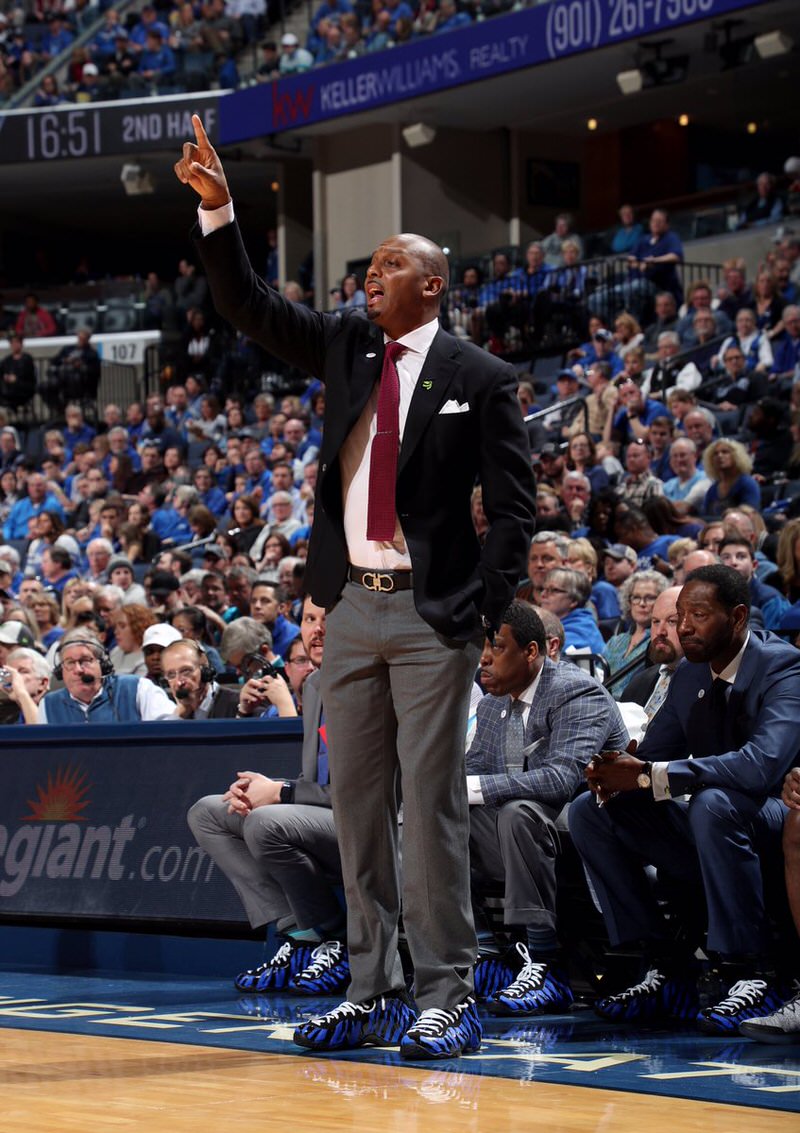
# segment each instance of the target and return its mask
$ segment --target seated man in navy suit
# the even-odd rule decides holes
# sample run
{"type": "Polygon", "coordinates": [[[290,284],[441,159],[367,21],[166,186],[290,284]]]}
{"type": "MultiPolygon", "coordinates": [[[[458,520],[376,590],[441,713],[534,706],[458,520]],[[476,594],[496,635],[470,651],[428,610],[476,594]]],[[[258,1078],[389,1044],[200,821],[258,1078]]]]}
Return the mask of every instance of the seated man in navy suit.
{"type": "Polygon", "coordinates": [[[665,701],[650,724],[638,754],[603,753],[586,772],[592,793],[575,800],[568,825],[600,903],[612,945],[642,941],[649,968],[641,983],[596,1002],[595,1009],[605,1018],[641,1021],[665,1017],[695,1018],[701,1030],[715,1035],[736,1033],[741,1022],[772,1013],[784,1002],[771,969],[770,939],[764,901],[761,852],[778,852],[787,807],[780,800],[782,782],[800,750],[800,654],[775,636],[748,628],[750,593],[746,580],[729,567],[717,564],[691,571],[677,601],[678,634],[686,659],[673,676],[665,701]],[[646,862],[657,866],[659,881],[669,886],[688,938],[676,942],[669,933],[644,872],[646,862]],[[701,943],[716,965],[698,991],[693,953],[701,943]]]}
{"type": "MultiPolygon", "coordinates": [[[[564,968],[557,932],[555,859],[560,847],[555,819],[580,787],[584,770],[599,750],[625,747],[629,737],[614,699],[593,677],[569,662],[552,663],[546,656],[546,633],[539,615],[526,602],[511,602],[492,641],[486,640],[481,657],[481,684],[488,694],[478,703],[476,732],[467,755],[467,779],[470,808],[470,854],[474,887],[480,889],[482,879],[505,884],[505,924],[519,928],[524,939],[516,945],[524,965],[515,980],[507,968],[504,980],[482,978],[484,965],[479,961],[476,971],[476,991],[490,995],[489,1010],[493,1015],[524,1016],[567,1010],[573,997],[564,968]]],[[[497,977],[505,965],[489,969],[497,977]]]]}
{"type": "MultiPolygon", "coordinates": [[[[789,905],[797,934],[800,938],[800,765],[790,771],[784,780],[782,799],[788,808],[783,831],[783,844],[786,888],[789,905]]],[[[800,987],[796,986],[796,994],[774,1013],[749,1020],[741,1025],[740,1032],[747,1037],[763,1042],[780,1044],[800,1041],[800,987]]]]}

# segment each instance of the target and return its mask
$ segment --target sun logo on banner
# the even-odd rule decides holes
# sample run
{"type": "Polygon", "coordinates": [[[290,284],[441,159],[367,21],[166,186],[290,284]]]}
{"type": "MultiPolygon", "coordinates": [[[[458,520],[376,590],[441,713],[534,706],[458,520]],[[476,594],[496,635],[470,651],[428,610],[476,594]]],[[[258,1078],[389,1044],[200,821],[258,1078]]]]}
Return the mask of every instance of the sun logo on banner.
{"type": "Polygon", "coordinates": [[[36,800],[26,800],[31,812],[20,821],[61,822],[73,821],[85,821],[85,816],[81,813],[89,803],[87,796],[89,788],[86,772],[71,766],[57,768],[55,772],[48,772],[46,786],[38,785],[36,789],[37,796],[36,800]]]}

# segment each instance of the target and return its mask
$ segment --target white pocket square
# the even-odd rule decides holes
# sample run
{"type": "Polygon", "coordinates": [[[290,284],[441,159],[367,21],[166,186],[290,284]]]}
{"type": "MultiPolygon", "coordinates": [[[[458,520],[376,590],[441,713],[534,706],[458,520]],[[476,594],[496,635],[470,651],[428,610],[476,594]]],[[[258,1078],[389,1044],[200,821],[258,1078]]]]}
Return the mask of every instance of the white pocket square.
{"type": "Polygon", "coordinates": [[[439,412],[440,415],[448,414],[463,413],[469,412],[469,404],[466,402],[462,404],[458,403],[454,398],[445,402],[439,412]]]}

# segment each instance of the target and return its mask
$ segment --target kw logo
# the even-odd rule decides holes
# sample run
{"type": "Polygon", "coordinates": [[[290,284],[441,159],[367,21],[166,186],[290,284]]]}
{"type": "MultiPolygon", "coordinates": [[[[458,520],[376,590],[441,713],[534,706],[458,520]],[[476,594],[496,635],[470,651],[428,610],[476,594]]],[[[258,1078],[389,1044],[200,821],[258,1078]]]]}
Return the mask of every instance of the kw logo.
{"type": "Polygon", "coordinates": [[[298,119],[302,122],[310,117],[316,87],[312,84],[304,91],[299,89],[293,94],[279,92],[277,83],[272,83],[273,105],[273,128],[285,127],[296,123],[298,119]]]}
{"type": "Polygon", "coordinates": [[[24,822],[76,822],[87,821],[83,812],[90,802],[87,796],[90,786],[87,781],[87,774],[78,768],[68,765],[48,772],[46,786],[37,785],[36,789],[37,799],[26,801],[31,811],[20,819],[24,822]]]}

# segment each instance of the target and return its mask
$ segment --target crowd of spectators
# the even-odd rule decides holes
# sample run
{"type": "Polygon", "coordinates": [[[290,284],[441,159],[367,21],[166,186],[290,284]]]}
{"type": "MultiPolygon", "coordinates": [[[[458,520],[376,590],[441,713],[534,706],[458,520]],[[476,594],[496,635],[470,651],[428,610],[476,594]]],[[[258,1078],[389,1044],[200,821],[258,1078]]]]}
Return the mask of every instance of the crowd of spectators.
{"type": "MultiPolygon", "coordinates": [[[[747,356],[747,369],[776,372],[772,364],[783,365],[787,339],[783,311],[797,305],[798,240],[789,232],[769,252],[754,280],[746,283],[746,261],[734,256],[709,272],[709,278],[683,279],[684,248],[663,207],[652,210],[645,229],[629,204],[619,208],[620,223],[596,259],[584,262],[582,238],[572,230],[573,219],[560,213],[549,236],[529,242],[520,258],[518,249],[497,250],[488,262],[470,261],[460,265],[448,296],[447,315],[452,331],[497,354],[518,358],[526,354],[553,352],[564,343],[572,347],[572,361],[611,363],[614,377],[629,357],[666,364],[669,358],[694,350],[701,362],[700,373],[684,374],[682,384],[723,371],[725,351],[735,337],[747,356]],[[771,347],[773,340],[780,344],[776,358],[771,347]]],[[[757,227],[770,222],[752,218],[750,205],[742,213],[742,225],[757,227]]],[[[783,216],[783,198],[774,192],[774,215],[783,216]]],[[[760,195],[765,179],[774,186],[772,175],[762,174],[757,180],[760,195]]]]}
{"type": "Polygon", "coordinates": [[[4,101],[29,82],[44,67],[59,56],[68,57],[67,75],[61,83],[52,72],[44,76],[33,100],[35,106],[53,106],[65,102],[89,102],[157,92],[178,85],[188,90],[207,89],[212,85],[225,89],[240,85],[236,60],[243,48],[255,43],[266,27],[271,14],[265,0],[203,0],[145,5],[141,10],[124,13],[104,2],[51,0],[47,3],[37,3],[28,11],[20,4],[0,13],[0,100],[4,101]],[[87,40],[77,45],[84,33],[94,30],[87,40]]]}
{"type": "MultiPolygon", "coordinates": [[[[0,12],[0,104],[35,77],[46,64],[71,49],[66,79],[61,84],[53,73],[44,76],[34,98],[34,106],[50,106],[65,102],[88,102],[171,91],[239,87],[241,80],[237,63],[286,12],[269,0],[169,0],[123,15],[105,2],[51,0],[34,4],[29,12],[21,4],[0,12]],[[97,29],[85,45],[72,47],[77,37],[97,24],[97,29]]],[[[444,33],[524,5],[513,0],[472,0],[457,6],[456,0],[424,0],[413,6],[402,0],[369,3],[346,0],[323,0],[313,15],[303,44],[296,33],[286,30],[279,39],[265,38],[260,44],[260,64],[254,71],[256,81],[264,81],[400,45],[430,34],[444,33]]]]}

